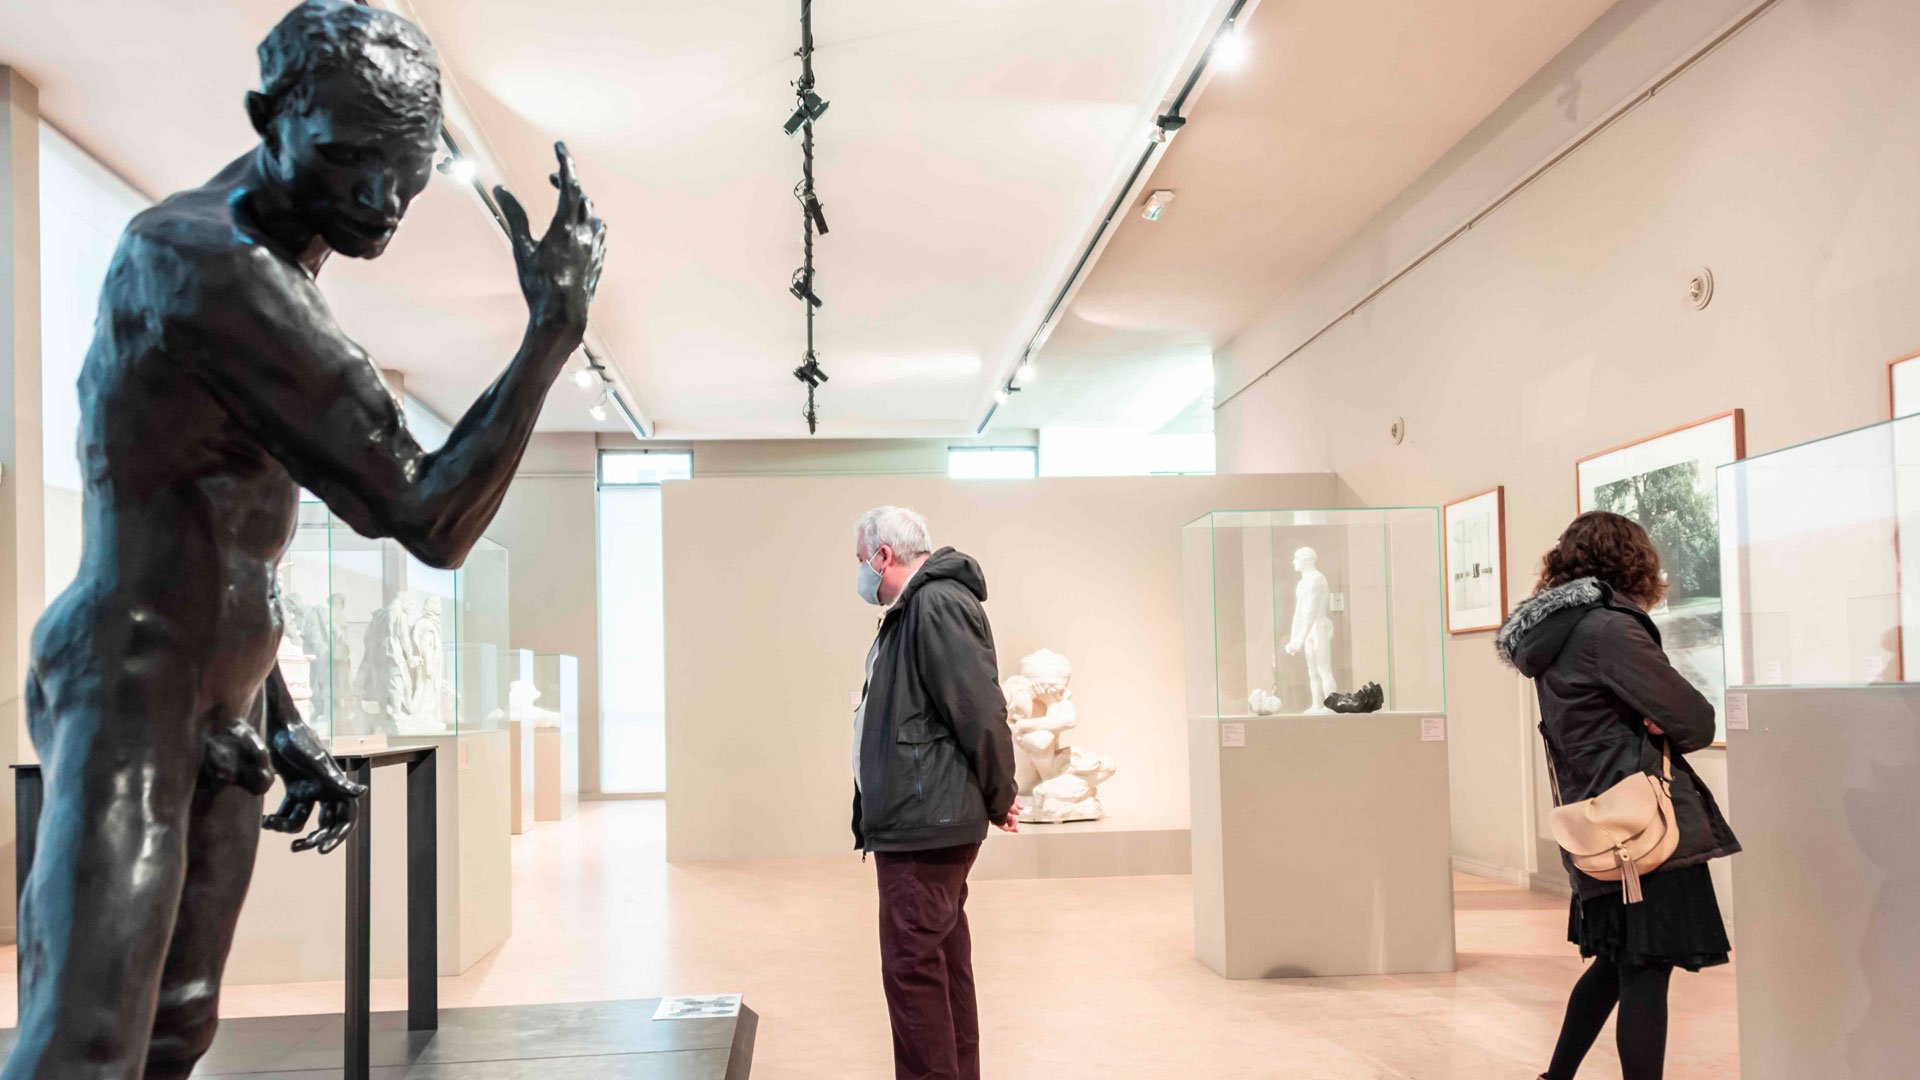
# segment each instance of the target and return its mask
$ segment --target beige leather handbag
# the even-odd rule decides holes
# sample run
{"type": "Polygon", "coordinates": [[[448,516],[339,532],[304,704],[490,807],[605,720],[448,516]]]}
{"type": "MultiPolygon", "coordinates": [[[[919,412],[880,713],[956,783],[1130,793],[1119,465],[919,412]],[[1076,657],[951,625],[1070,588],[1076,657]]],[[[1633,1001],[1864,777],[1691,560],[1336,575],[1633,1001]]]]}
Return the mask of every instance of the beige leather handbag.
{"type": "MultiPolygon", "coordinates": [[[[1639,877],[1657,870],[1677,849],[1680,837],[1670,792],[1672,774],[1670,752],[1663,740],[1661,777],[1639,772],[1627,777],[1596,797],[1577,803],[1557,806],[1550,814],[1550,828],[1557,843],[1569,854],[1576,869],[1598,880],[1621,880],[1625,904],[1639,903],[1643,899],[1639,877]]],[[[1562,802],[1550,747],[1548,756],[1556,803],[1562,802]]]]}

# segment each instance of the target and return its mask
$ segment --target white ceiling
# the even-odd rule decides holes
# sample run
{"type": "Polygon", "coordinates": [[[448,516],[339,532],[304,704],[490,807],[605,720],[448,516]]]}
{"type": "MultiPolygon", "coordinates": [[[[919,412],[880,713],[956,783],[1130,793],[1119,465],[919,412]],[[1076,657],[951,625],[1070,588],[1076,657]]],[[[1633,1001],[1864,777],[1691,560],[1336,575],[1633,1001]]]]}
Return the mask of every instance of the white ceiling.
{"type": "MultiPolygon", "coordinates": [[[[833,380],[820,392],[823,436],[967,434],[1102,207],[1190,48],[1222,8],[1216,0],[815,0],[816,74],[832,108],[819,123],[818,185],[832,233],[819,241],[819,354],[833,380]]],[[[536,219],[550,206],[551,141],[564,138],[611,233],[608,263],[594,314],[595,331],[663,437],[803,436],[803,389],[789,374],[803,350],[802,312],[785,287],[799,257],[798,144],[781,134],[797,69],[798,0],[706,4],[661,0],[411,0],[410,9],[435,40],[461,110],[536,219]]],[[[251,144],[241,96],[258,84],[253,47],[287,8],[287,0],[160,5],[147,0],[0,0],[0,55],[40,86],[44,115],[151,195],[196,185],[251,144]]],[[[431,407],[456,416],[495,375],[518,342],[523,316],[508,252],[471,194],[440,178],[416,204],[385,257],[371,264],[336,260],[321,277],[342,324],[431,407]]],[[[614,430],[585,416],[586,399],[565,382],[556,388],[542,427],[614,430]]]]}
{"type": "Polygon", "coordinates": [[[1037,380],[994,416],[995,427],[1126,423],[1146,427],[1191,421],[1193,404],[1211,393],[1211,356],[1365,225],[1609,7],[1614,0],[1397,0],[1263,0],[1243,24],[1245,55],[1233,68],[1215,70],[1187,125],[1164,153],[1145,189],[1174,189],[1177,198],[1157,223],[1139,218],[1145,190],[1135,200],[1039,356],[1037,380]]]}

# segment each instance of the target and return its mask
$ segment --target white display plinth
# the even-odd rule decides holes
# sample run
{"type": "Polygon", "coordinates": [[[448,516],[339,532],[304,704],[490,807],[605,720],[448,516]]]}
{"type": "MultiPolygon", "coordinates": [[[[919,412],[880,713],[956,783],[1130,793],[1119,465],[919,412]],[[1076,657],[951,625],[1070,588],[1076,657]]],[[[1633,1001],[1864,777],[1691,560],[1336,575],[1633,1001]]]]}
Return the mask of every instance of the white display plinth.
{"type": "MultiPolygon", "coordinates": [[[[509,745],[505,730],[442,736],[390,738],[391,746],[432,745],[437,746],[439,974],[459,975],[510,936],[512,919],[508,789],[509,745]]],[[[344,848],[326,856],[290,852],[291,836],[264,832],[251,885],[226,970],[225,982],[232,985],[337,980],[344,977],[344,848]]],[[[373,868],[371,961],[375,978],[403,977],[406,973],[405,777],[403,769],[376,769],[371,827],[373,868]]],[[[283,791],[277,783],[266,799],[269,809],[278,805],[283,791]]]]}
{"type": "Polygon", "coordinates": [[[1744,695],[1749,728],[1728,724],[1729,800],[1743,852],[1732,859],[1742,1080],[1869,1080],[1914,1075],[1920,1050],[1920,966],[1912,962],[1916,935],[1920,935],[1920,847],[1913,839],[1920,818],[1920,684],[1865,687],[1729,689],[1729,700],[1744,695]]]}
{"type": "Polygon", "coordinates": [[[1186,822],[1165,820],[1143,815],[1116,814],[1094,821],[1042,824],[1021,822],[1015,835],[992,829],[968,877],[975,880],[1165,875],[1184,875],[1190,872],[1190,831],[1186,822]]]}
{"type": "Polygon", "coordinates": [[[1192,787],[1192,861],[1196,953],[1210,968],[1231,979],[1453,971],[1455,964],[1447,750],[1441,714],[1379,712],[1370,714],[1199,717],[1190,720],[1192,787]]]}
{"type": "Polygon", "coordinates": [[[515,719],[507,724],[510,755],[509,772],[510,831],[512,835],[523,835],[532,828],[535,820],[533,770],[534,761],[533,725],[515,719]]]}

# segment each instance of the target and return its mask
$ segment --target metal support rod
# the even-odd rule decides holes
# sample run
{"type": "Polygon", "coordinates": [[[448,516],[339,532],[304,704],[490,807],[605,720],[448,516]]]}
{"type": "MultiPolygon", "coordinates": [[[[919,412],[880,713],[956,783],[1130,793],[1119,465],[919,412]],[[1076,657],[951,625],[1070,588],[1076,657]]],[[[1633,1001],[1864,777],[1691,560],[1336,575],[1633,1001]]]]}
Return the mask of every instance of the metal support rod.
{"type": "Polygon", "coordinates": [[[345,896],[345,969],[343,1075],[346,1080],[370,1080],[370,967],[371,881],[372,763],[362,757],[349,769],[349,777],[367,788],[356,810],[357,821],[346,839],[345,896]]]}
{"type": "Polygon", "coordinates": [[[408,819],[406,883],[408,916],[408,1030],[416,1031],[438,1029],[437,966],[438,949],[437,930],[437,752],[407,763],[406,770],[408,819]]]}

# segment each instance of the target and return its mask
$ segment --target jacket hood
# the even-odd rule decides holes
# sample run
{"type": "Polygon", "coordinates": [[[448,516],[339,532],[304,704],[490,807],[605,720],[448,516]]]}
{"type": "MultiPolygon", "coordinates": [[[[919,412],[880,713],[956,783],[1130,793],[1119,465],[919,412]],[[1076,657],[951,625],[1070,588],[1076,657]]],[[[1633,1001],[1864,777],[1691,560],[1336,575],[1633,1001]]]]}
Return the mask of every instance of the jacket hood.
{"type": "Polygon", "coordinates": [[[1611,588],[1590,576],[1540,591],[1520,603],[1496,635],[1495,650],[1502,660],[1530,678],[1536,678],[1550,666],[1563,650],[1574,628],[1588,612],[1608,604],[1611,598],[1611,588]]]}
{"type": "Polygon", "coordinates": [[[928,582],[945,579],[956,581],[970,590],[978,601],[987,601],[987,588],[982,569],[973,558],[948,546],[934,552],[913,576],[894,606],[899,605],[928,582]]]}

